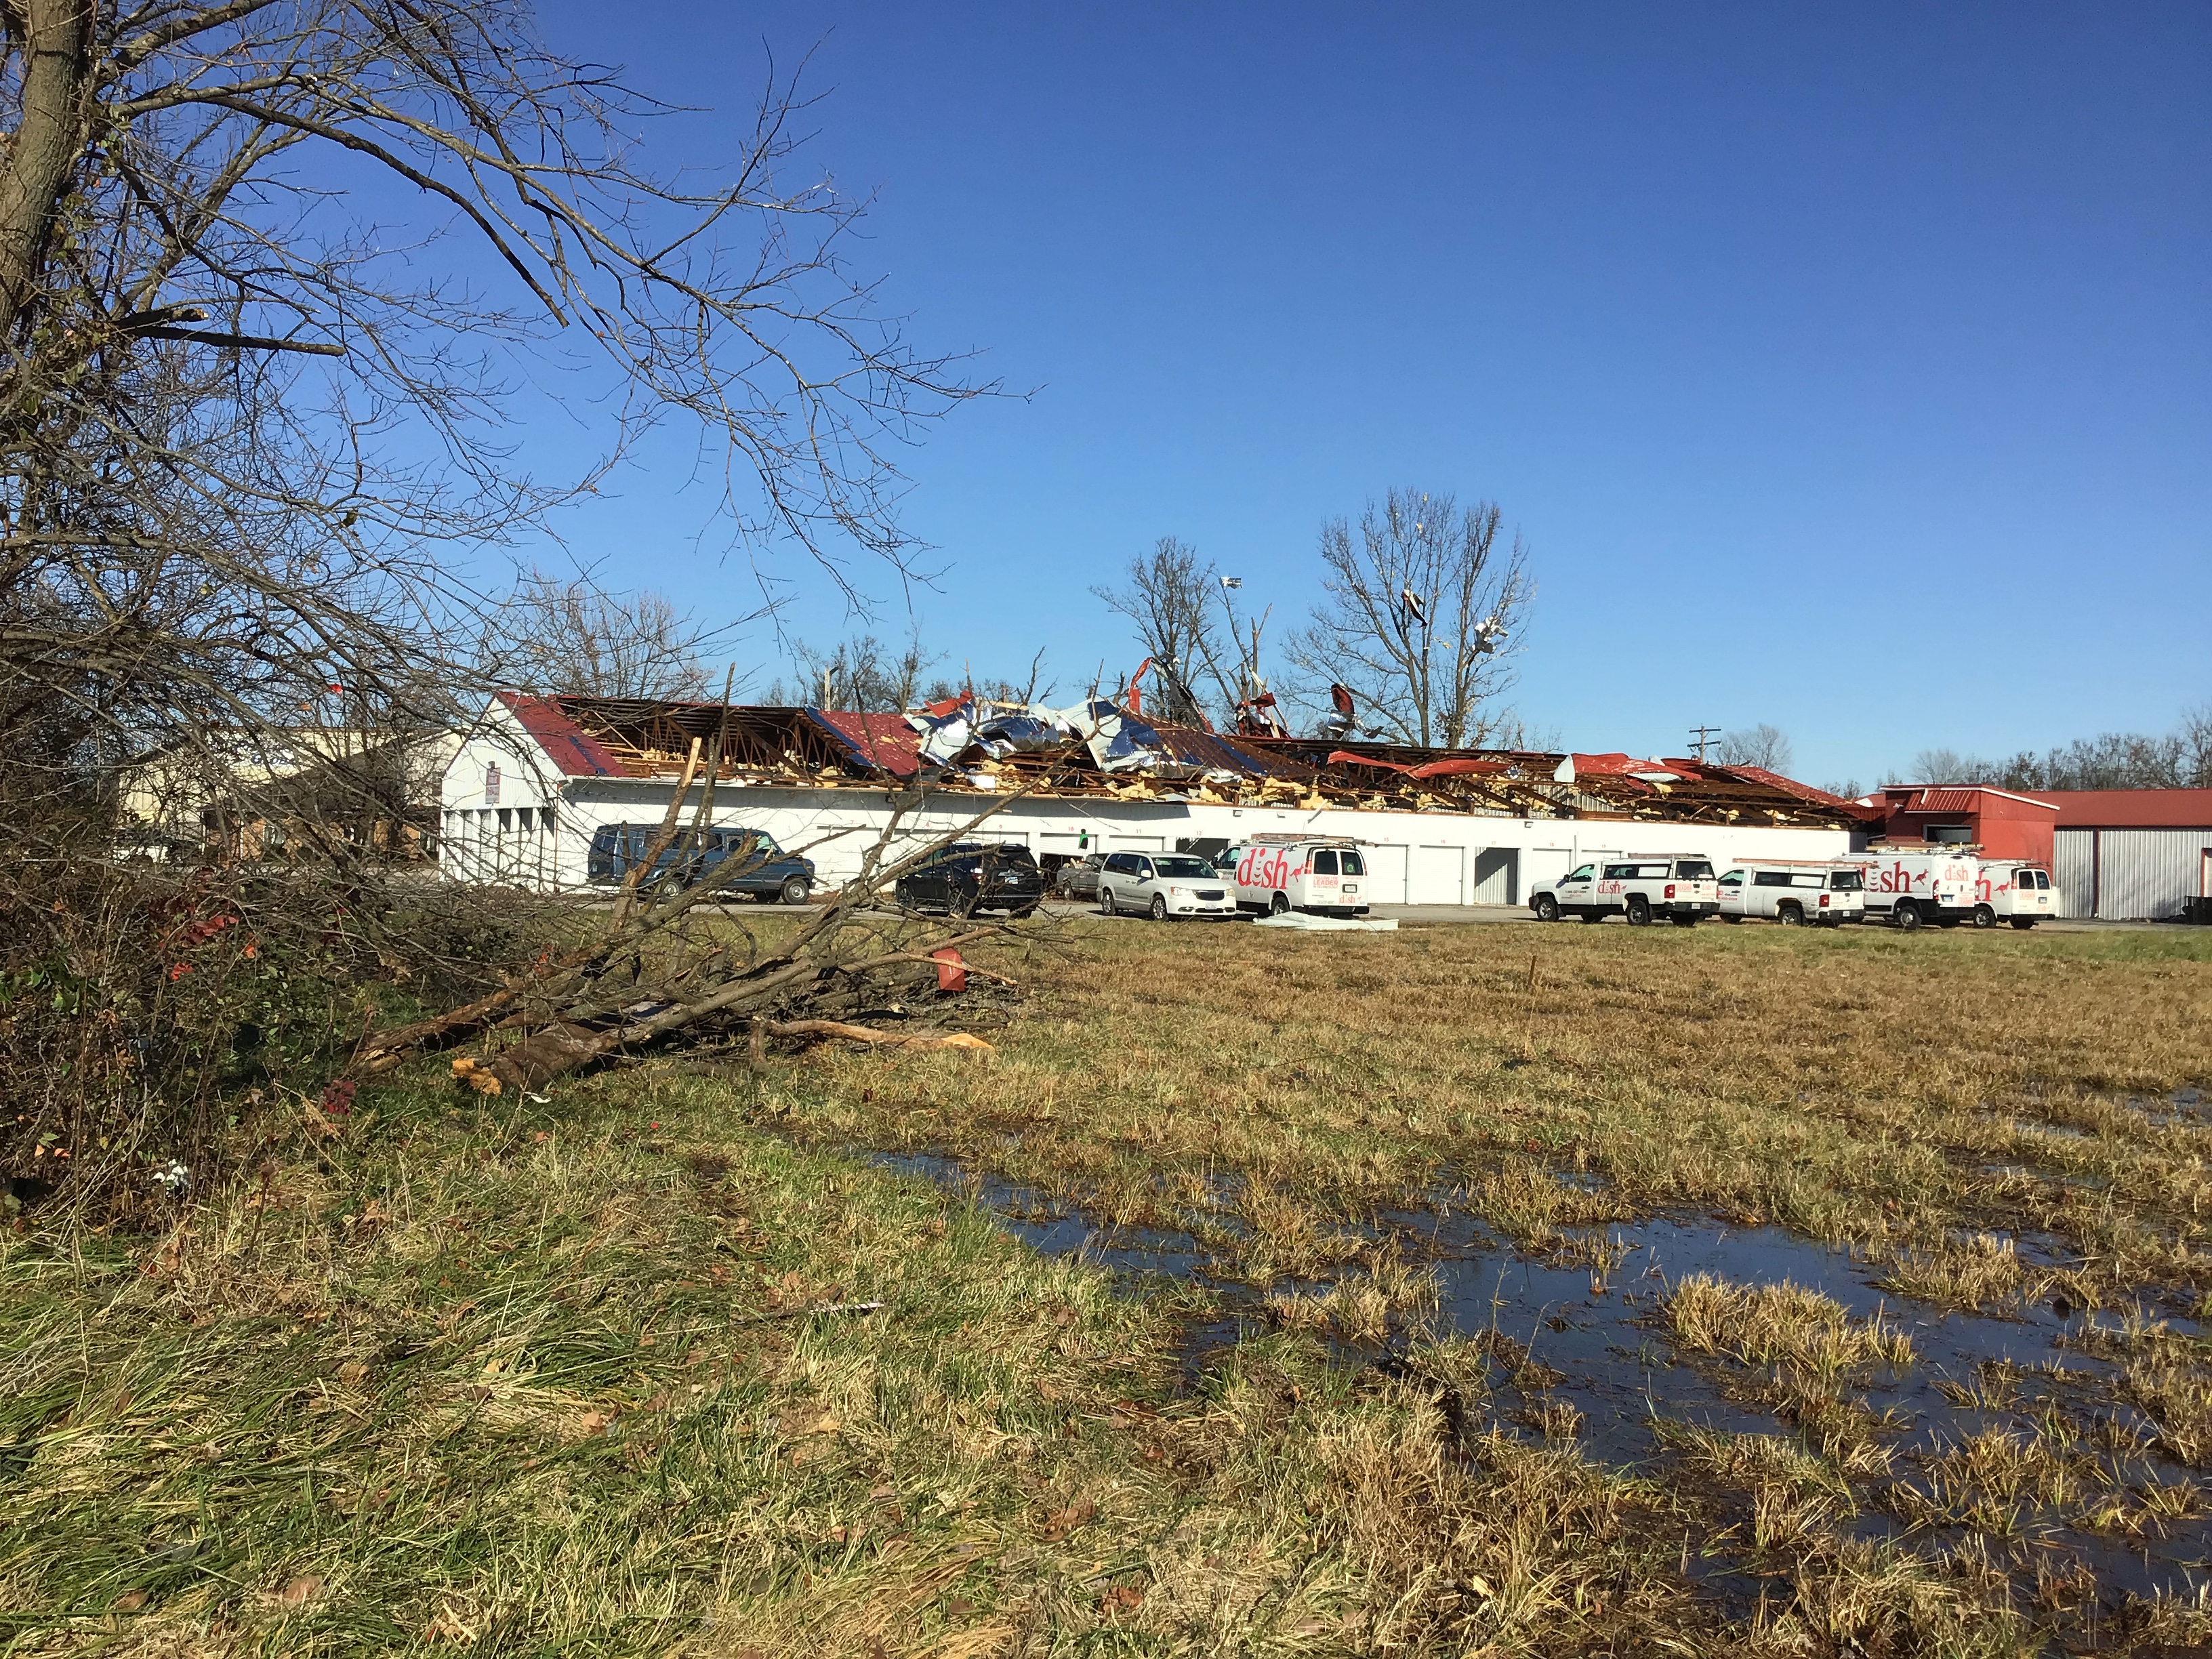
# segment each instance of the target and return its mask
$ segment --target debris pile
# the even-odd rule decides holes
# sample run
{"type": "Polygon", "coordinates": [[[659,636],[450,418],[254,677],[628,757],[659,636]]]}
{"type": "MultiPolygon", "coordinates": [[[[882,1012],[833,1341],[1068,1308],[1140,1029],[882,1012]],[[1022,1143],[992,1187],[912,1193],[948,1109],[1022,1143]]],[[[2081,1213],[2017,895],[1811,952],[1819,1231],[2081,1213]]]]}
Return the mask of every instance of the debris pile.
{"type": "Polygon", "coordinates": [[[693,742],[714,742],[721,756],[716,775],[724,784],[848,787],[911,787],[1232,805],[1447,812],[1523,817],[1668,820],[1697,823],[1848,827],[1869,820],[1872,810],[1761,769],[1690,759],[1504,750],[1443,750],[1328,735],[1295,738],[1263,721],[1235,734],[1147,720],[1139,711],[1097,697],[1063,709],[962,697],[902,714],[507,694],[508,708],[565,769],[581,775],[660,779],[675,774],[693,742]]]}

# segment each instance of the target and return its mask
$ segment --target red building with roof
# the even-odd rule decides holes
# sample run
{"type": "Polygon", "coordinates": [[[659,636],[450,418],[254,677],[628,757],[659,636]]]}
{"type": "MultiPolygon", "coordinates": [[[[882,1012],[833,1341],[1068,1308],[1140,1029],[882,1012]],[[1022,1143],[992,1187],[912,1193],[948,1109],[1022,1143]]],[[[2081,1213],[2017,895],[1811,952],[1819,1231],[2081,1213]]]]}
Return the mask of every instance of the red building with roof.
{"type": "Polygon", "coordinates": [[[2055,855],[2054,832],[2061,813],[2046,798],[1985,786],[1891,786],[1879,792],[1876,803],[1882,811],[1881,837],[1892,842],[1978,846],[1988,857],[2031,860],[2049,866],[2055,855]]]}
{"type": "Polygon", "coordinates": [[[1978,786],[1888,786],[1875,797],[1882,837],[1892,842],[1973,845],[1987,857],[2033,860],[2051,869],[2061,896],[2061,914],[2077,918],[2212,920],[2212,789],[2148,789],[2100,791],[2016,791],[1978,786]]]}

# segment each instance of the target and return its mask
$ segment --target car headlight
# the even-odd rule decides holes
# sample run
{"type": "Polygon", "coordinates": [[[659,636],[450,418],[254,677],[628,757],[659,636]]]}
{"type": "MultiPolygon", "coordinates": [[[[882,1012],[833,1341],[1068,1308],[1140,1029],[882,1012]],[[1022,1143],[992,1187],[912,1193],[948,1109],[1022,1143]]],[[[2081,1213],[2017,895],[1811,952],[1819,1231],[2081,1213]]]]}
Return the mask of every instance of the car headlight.
{"type": "Polygon", "coordinates": [[[1168,890],[1171,896],[1181,897],[1188,897],[1190,890],[1181,886],[1170,886],[1168,890]]]}

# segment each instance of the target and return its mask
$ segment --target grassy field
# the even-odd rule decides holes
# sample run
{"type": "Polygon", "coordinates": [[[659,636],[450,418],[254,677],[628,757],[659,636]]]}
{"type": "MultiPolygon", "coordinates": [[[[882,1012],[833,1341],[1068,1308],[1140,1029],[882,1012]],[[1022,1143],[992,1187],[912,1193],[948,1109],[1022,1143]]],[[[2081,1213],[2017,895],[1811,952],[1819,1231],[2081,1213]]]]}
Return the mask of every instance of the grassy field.
{"type": "Polygon", "coordinates": [[[2185,933],[2018,935],[1481,927],[1351,937],[1081,921],[1060,941],[998,963],[1028,994],[991,1058],[824,1050],[750,1070],[650,1061],[566,1085],[550,1103],[453,1097],[428,1071],[227,1192],[183,1206],[159,1238],[0,1232],[0,1630],[12,1651],[160,1654],[467,1649],[483,1653],[2009,1655],[2212,1641],[2212,1608],[2118,1587],[2103,1568],[2143,1542],[2201,1559],[2212,1449],[2212,1370],[2194,1321],[2211,1282],[2206,1127],[2173,1091],[2212,1081],[2212,942],[2185,933]],[[1724,1405],[1731,1427],[1653,1409],[1639,1455],[1599,1441],[1542,1329],[1463,1317],[1455,1274],[1506,1258],[1588,1282],[1665,1369],[1724,1405]],[[1130,1285],[1094,1258],[1040,1255],[955,1190],[884,1170],[863,1153],[932,1153],[1118,1240],[1150,1230],[1203,1260],[1195,1278],[1130,1285]],[[1653,1216],[1713,1232],[1847,1247],[1880,1307],[1750,1268],[1613,1282],[1653,1216]],[[1969,1327],[2024,1333],[2045,1362],[1941,1370],[1932,1344],[1969,1327]],[[1887,1404],[1907,1383],[1953,1413],[1917,1437],[1887,1404]]]}

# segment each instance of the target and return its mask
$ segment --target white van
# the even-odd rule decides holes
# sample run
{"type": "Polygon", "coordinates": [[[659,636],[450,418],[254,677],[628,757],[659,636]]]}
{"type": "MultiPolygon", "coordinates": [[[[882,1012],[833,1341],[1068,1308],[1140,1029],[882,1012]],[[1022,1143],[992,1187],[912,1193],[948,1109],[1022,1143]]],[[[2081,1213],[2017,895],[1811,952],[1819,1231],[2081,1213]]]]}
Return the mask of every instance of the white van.
{"type": "Polygon", "coordinates": [[[1260,836],[1243,846],[1235,871],[1236,896],[1239,909],[1280,914],[1290,911],[1346,917],[1365,916],[1370,911],[1368,878],[1358,842],[1350,838],[1260,836]]]}
{"type": "Polygon", "coordinates": [[[1978,928],[1994,928],[2002,920],[2019,931],[2031,929],[2037,921],[2056,916],[2057,892],[2048,870],[2039,865],[1984,860],[1973,895],[1972,925],[1978,928]]]}
{"type": "Polygon", "coordinates": [[[1863,919],[1865,898],[1863,872],[1856,864],[1797,860],[1766,860],[1731,867],[1719,877],[1719,916],[1727,922],[1740,922],[1747,916],[1769,919],[1785,926],[1838,926],[1863,919]]]}

